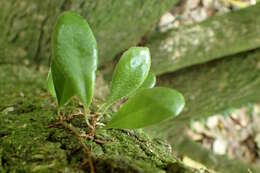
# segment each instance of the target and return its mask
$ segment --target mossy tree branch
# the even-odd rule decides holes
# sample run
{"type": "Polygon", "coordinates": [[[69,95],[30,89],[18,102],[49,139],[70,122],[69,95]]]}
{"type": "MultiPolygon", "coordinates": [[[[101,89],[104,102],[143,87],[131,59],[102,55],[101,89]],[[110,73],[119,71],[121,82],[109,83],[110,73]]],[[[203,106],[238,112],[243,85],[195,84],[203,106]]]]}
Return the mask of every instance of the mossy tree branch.
{"type": "Polygon", "coordinates": [[[180,153],[181,153],[185,156],[187,156],[203,164],[204,165],[208,168],[218,172],[225,173],[243,173],[250,172],[250,171],[254,173],[260,172],[260,167],[256,165],[249,164],[238,160],[230,159],[226,156],[215,155],[215,154],[208,150],[204,148],[199,144],[198,144],[194,142],[187,138],[189,137],[185,137],[180,140],[181,141],[172,140],[173,145],[174,143],[174,148],[180,153]]]}
{"type": "Polygon", "coordinates": [[[47,64],[50,54],[50,43],[52,30],[58,16],[62,11],[69,10],[76,11],[81,15],[85,16],[93,31],[98,43],[99,55],[99,65],[114,58],[117,54],[126,49],[137,44],[145,34],[151,30],[153,26],[164,12],[172,8],[172,7],[178,0],[163,0],[159,5],[157,0],[133,0],[129,1],[113,0],[102,0],[98,1],[88,0],[54,0],[9,0],[7,1],[0,1],[0,26],[1,30],[0,37],[0,64],[16,63],[23,64],[47,64]]]}
{"type": "Polygon", "coordinates": [[[191,67],[169,74],[164,75],[159,77],[159,85],[164,86],[171,87],[180,91],[183,93],[186,100],[186,105],[182,114],[175,119],[169,120],[158,125],[151,127],[146,130],[153,136],[164,136],[172,146],[174,148],[181,154],[186,155],[205,164],[209,168],[215,169],[221,172],[246,172],[248,167],[253,172],[258,172],[260,168],[239,161],[231,160],[225,157],[221,157],[215,156],[211,153],[203,149],[186,138],[185,133],[185,128],[189,125],[191,120],[198,120],[224,111],[230,108],[238,108],[251,102],[253,103],[260,102],[260,92],[259,88],[260,84],[260,49],[255,50],[238,54],[227,57],[204,64],[191,67]],[[239,163],[239,167],[235,165],[239,163]]]}
{"type": "Polygon", "coordinates": [[[175,72],[177,73],[167,74],[159,78],[159,85],[175,88],[176,89],[183,93],[186,100],[186,106],[182,114],[177,118],[182,119],[198,119],[207,117],[233,107],[240,107],[249,103],[250,102],[260,102],[260,92],[259,88],[260,84],[260,48],[252,51],[242,53],[230,56],[220,60],[213,61],[209,63],[191,67],[175,72]]]}
{"type": "MultiPolygon", "coordinates": [[[[46,72],[36,71],[23,66],[13,65],[1,65],[0,72],[0,120],[0,172],[84,172],[89,171],[88,156],[82,150],[82,143],[91,150],[91,155],[93,162],[95,173],[109,172],[132,173],[154,172],[155,173],[170,172],[196,173],[197,171],[186,167],[172,156],[171,148],[168,144],[161,140],[151,138],[140,130],[108,130],[96,133],[96,137],[104,142],[100,142],[83,137],[78,140],[78,134],[71,133],[61,126],[55,125],[56,115],[56,108],[53,104],[54,100],[47,95],[44,85],[46,72]]],[[[82,133],[88,132],[83,116],[76,116],[70,120],[76,130],[82,133]]],[[[73,99],[63,112],[67,115],[80,106],[73,99]]]]}
{"type": "Polygon", "coordinates": [[[256,5],[240,10],[222,15],[218,15],[210,18],[203,22],[187,26],[180,26],[179,28],[170,30],[164,33],[155,32],[147,41],[146,45],[150,48],[153,60],[152,67],[157,74],[161,74],[174,71],[192,65],[204,63],[219,58],[226,58],[230,55],[245,51],[251,50],[260,47],[260,3],[256,4],[256,5]]]}

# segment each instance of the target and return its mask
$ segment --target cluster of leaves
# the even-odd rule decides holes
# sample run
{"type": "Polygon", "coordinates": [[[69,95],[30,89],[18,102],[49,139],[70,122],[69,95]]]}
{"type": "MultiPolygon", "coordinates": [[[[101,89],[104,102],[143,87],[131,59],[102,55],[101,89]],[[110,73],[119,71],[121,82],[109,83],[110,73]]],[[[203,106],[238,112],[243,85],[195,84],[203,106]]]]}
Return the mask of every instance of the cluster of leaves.
{"type": "MultiPolygon", "coordinates": [[[[126,128],[131,129],[140,128],[157,123],[170,117],[178,115],[184,106],[184,98],[180,93],[172,89],[161,87],[154,87],[156,80],[155,75],[150,71],[151,59],[149,49],[145,47],[132,47],[123,53],[114,71],[109,95],[102,107],[104,113],[110,107],[118,101],[124,98],[129,98],[112,116],[111,121],[107,124],[105,128],[126,128]]],[[[80,16],[72,12],[64,12],[58,19],[54,31],[52,39],[52,61],[47,80],[48,89],[51,95],[57,98],[59,108],[63,106],[69,101],[72,96],[77,96],[84,106],[85,113],[87,118],[87,112],[92,100],[94,89],[98,57],[97,44],[94,36],[87,22],[80,16]]]]}

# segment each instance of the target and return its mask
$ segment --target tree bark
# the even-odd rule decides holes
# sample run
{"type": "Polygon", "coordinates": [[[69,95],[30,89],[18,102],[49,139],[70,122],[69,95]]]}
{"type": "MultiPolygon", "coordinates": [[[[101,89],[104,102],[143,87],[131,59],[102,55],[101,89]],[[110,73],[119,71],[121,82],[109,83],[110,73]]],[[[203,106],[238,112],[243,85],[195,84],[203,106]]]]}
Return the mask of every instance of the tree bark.
{"type": "Polygon", "coordinates": [[[174,88],[183,93],[186,101],[186,105],[184,111],[177,119],[195,119],[204,118],[223,111],[229,108],[237,108],[252,102],[252,103],[260,101],[260,92],[259,88],[260,84],[260,48],[252,51],[242,53],[234,55],[218,60],[184,69],[171,74],[162,75],[159,79],[159,85],[174,88]]]}
{"type": "Polygon", "coordinates": [[[171,139],[174,144],[173,147],[174,148],[180,153],[185,156],[187,156],[194,160],[198,161],[198,162],[202,163],[209,169],[213,170],[217,172],[226,173],[243,173],[251,171],[251,172],[255,173],[260,172],[260,168],[259,165],[255,165],[237,160],[231,159],[226,156],[224,156],[216,155],[207,149],[203,148],[200,144],[195,143],[195,142],[190,140],[189,138],[185,136],[180,140],[178,141],[171,139]]]}
{"type": "MultiPolygon", "coordinates": [[[[141,173],[145,172],[164,173],[175,173],[179,172],[188,173],[199,173],[195,170],[187,167],[173,157],[171,147],[163,141],[158,139],[152,139],[140,130],[109,130],[97,131],[94,138],[87,138],[86,134],[89,130],[84,122],[84,117],[76,116],[70,120],[61,121],[68,125],[63,125],[57,118],[56,111],[56,107],[52,98],[46,94],[45,83],[46,72],[37,71],[18,65],[0,65],[0,120],[0,172],[65,172],[78,173],[90,171],[90,157],[95,173],[111,172],[116,173],[141,173]],[[90,154],[83,152],[90,150],[90,154]],[[74,127],[69,126],[69,121],[74,127]]],[[[71,101],[62,112],[67,116],[78,110],[79,106],[75,100],[71,101]]]]}
{"type": "Polygon", "coordinates": [[[159,77],[158,81],[158,85],[161,86],[173,88],[181,92],[184,96],[186,104],[182,113],[176,118],[169,120],[161,125],[157,126],[156,134],[157,136],[159,131],[163,135],[170,136],[174,136],[175,132],[179,133],[178,129],[183,129],[183,125],[187,125],[190,120],[197,120],[202,118],[206,118],[212,115],[220,113],[230,108],[238,108],[249,103],[255,103],[260,101],[260,92],[259,88],[260,84],[260,49],[255,50],[234,55],[218,60],[180,70],[174,73],[164,75],[159,77]]]}
{"type": "MultiPolygon", "coordinates": [[[[71,131],[61,126],[47,127],[53,122],[56,115],[52,100],[45,93],[44,83],[46,71],[45,67],[41,65],[38,72],[20,65],[37,64],[47,64],[50,53],[50,44],[51,32],[57,16],[64,10],[74,10],[86,17],[91,26],[98,41],[100,56],[100,64],[112,59],[123,50],[138,43],[141,39],[151,28],[163,12],[171,8],[176,0],[165,0],[158,5],[157,0],[135,1],[97,1],[83,0],[77,1],[67,0],[47,1],[33,0],[11,0],[7,1],[0,1],[0,79],[0,172],[24,171],[45,172],[50,170],[56,172],[83,172],[90,169],[87,162],[89,158],[84,154],[80,143],[71,131]]],[[[170,74],[164,75],[159,78],[159,85],[175,88],[184,94],[186,101],[186,108],[180,117],[157,126],[156,135],[160,133],[166,136],[174,147],[176,134],[181,134],[185,124],[191,119],[206,117],[232,107],[239,107],[250,102],[258,102],[260,98],[260,49],[234,55],[230,55],[243,51],[259,47],[259,4],[253,7],[222,16],[216,17],[197,25],[181,27],[178,31],[173,30],[161,35],[152,37],[147,44],[151,49],[153,60],[153,69],[159,74],[172,71],[192,65],[223,57],[224,59],[183,69],[170,74]],[[160,45],[174,38],[168,51],[161,49],[160,45]],[[186,38],[185,33],[194,40],[198,39],[198,46],[186,38]]],[[[105,169],[109,172],[192,172],[171,156],[168,145],[161,141],[153,140],[141,131],[129,131],[111,130],[100,134],[98,138],[107,142],[103,144],[93,140],[84,140],[85,144],[92,150],[94,164],[96,172],[101,172],[105,169]]],[[[83,119],[75,118],[72,123],[79,129],[87,130],[82,125],[83,119]]],[[[76,109],[77,105],[72,101],[66,113],[76,109]]]]}
{"type": "Polygon", "coordinates": [[[208,152],[194,144],[190,141],[186,139],[185,133],[185,129],[191,120],[196,120],[220,113],[230,108],[238,108],[249,103],[255,103],[260,101],[260,92],[259,88],[260,84],[260,49],[255,50],[234,55],[218,60],[213,61],[208,63],[187,68],[171,74],[164,75],[159,78],[159,85],[164,86],[171,87],[183,93],[186,103],[184,110],[179,117],[167,121],[155,126],[151,127],[145,130],[152,136],[160,136],[166,138],[169,143],[181,154],[186,155],[203,163],[209,168],[215,169],[216,168],[221,172],[227,172],[231,169],[235,169],[237,173],[242,172],[248,168],[255,172],[259,172],[260,168],[237,161],[230,160],[225,157],[213,157],[212,153],[208,152]],[[192,152],[192,148],[197,152],[192,152]],[[239,162],[239,167],[235,165],[239,162]]]}
{"type": "Polygon", "coordinates": [[[146,44],[151,50],[152,60],[152,68],[156,74],[162,74],[175,71],[192,65],[204,63],[219,58],[227,57],[237,53],[254,49],[260,47],[260,3],[244,9],[218,16],[212,17],[203,22],[192,25],[179,27],[168,31],[164,33],[155,32],[148,40],[146,44]]]}
{"type": "Polygon", "coordinates": [[[4,1],[4,0],[0,2],[0,26],[1,30],[0,35],[0,63],[37,64],[47,64],[51,52],[50,47],[51,35],[57,16],[65,10],[70,10],[75,11],[84,16],[85,16],[93,31],[98,43],[100,65],[112,59],[123,50],[136,45],[146,33],[150,31],[161,15],[166,11],[172,8],[174,4],[178,0],[166,0],[159,2],[156,0],[133,0],[129,1],[113,0],[100,0],[96,1],[90,0],[54,0],[12,0],[4,1]]]}

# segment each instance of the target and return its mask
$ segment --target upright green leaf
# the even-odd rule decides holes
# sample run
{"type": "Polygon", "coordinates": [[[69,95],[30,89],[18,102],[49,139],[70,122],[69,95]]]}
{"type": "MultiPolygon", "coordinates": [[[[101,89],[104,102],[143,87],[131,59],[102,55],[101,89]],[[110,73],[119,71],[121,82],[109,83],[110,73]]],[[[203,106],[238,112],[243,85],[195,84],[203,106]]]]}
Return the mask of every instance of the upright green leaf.
{"type": "Polygon", "coordinates": [[[140,87],[139,89],[149,88],[153,88],[155,86],[156,82],[156,77],[154,73],[150,71],[147,77],[143,83],[140,87]]]}
{"type": "Polygon", "coordinates": [[[90,105],[93,95],[94,86],[95,78],[95,74],[97,67],[97,48],[96,41],[92,32],[89,26],[84,18],[72,12],[65,12],[58,18],[53,35],[52,40],[52,54],[53,58],[51,67],[53,80],[59,106],[63,105],[74,95],[78,96],[86,108],[90,105]]]}
{"type": "Polygon", "coordinates": [[[135,93],[143,89],[148,88],[153,88],[155,86],[156,82],[156,77],[154,73],[150,71],[148,75],[143,83],[135,92],[131,93],[128,97],[131,97],[135,95],[135,93]]]}
{"type": "Polygon", "coordinates": [[[148,48],[144,47],[132,47],[123,54],[115,69],[112,79],[111,89],[110,94],[108,98],[107,105],[109,105],[122,98],[127,96],[137,90],[142,84],[148,75],[151,63],[150,53],[148,48]]]}
{"type": "Polygon", "coordinates": [[[56,98],[55,88],[54,87],[52,75],[51,70],[51,69],[50,67],[48,74],[46,82],[47,86],[47,89],[48,91],[51,95],[52,96],[56,98]]]}
{"type": "Polygon", "coordinates": [[[118,112],[116,112],[111,121],[107,124],[106,128],[113,128],[134,129],[141,128],[147,126],[158,123],[168,118],[177,116],[183,108],[185,103],[182,95],[177,91],[172,89],[161,87],[154,87],[156,88],[144,89],[140,90],[121,107],[119,108],[118,112]]]}

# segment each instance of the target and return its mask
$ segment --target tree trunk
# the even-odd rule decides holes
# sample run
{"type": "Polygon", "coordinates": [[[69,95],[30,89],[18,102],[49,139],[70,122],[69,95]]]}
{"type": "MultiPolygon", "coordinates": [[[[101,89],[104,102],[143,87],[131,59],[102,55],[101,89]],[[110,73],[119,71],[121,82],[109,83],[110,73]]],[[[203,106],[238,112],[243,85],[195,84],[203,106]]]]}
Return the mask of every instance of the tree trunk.
{"type": "Polygon", "coordinates": [[[129,1],[113,0],[100,0],[96,1],[90,0],[44,0],[7,0],[9,1],[2,0],[0,3],[0,26],[1,30],[0,35],[0,64],[7,63],[29,64],[33,63],[40,64],[46,64],[50,56],[50,43],[52,30],[57,17],[62,11],[67,10],[77,11],[81,15],[85,16],[92,29],[97,40],[99,52],[99,65],[114,58],[117,54],[131,46],[135,46],[147,32],[151,31],[153,26],[164,12],[172,8],[174,3],[178,0],[164,0],[160,2],[156,0],[133,0],[129,1]]]}
{"type": "Polygon", "coordinates": [[[256,173],[260,172],[260,168],[259,165],[254,165],[237,160],[228,158],[229,157],[225,156],[216,155],[212,152],[207,149],[203,148],[200,144],[196,143],[185,136],[180,140],[179,141],[173,140],[174,138],[171,139],[171,142],[174,143],[173,148],[177,151],[185,156],[187,156],[201,163],[207,167],[209,169],[213,170],[217,172],[226,173],[244,173],[249,172],[249,170],[254,173],[256,173]]]}
{"type": "MultiPolygon", "coordinates": [[[[165,172],[174,173],[180,172],[187,173],[194,173],[198,171],[186,167],[174,158],[171,151],[171,147],[163,141],[158,139],[152,139],[140,130],[113,130],[97,131],[95,137],[87,139],[84,132],[88,133],[89,130],[84,123],[84,117],[76,116],[70,120],[75,128],[71,130],[71,126],[62,124],[57,119],[56,108],[53,104],[54,100],[46,94],[44,87],[46,73],[29,69],[23,66],[9,65],[1,65],[0,72],[0,104],[0,172],[88,172],[93,165],[95,173],[112,172],[122,173],[126,172],[137,173],[150,172],[161,173],[165,172]],[[88,153],[84,153],[85,150],[91,150],[90,157],[88,153]],[[92,164],[89,165],[91,157],[92,164]]],[[[72,101],[64,112],[67,116],[78,109],[78,102],[72,101]]]]}
{"type": "Polygon", "coordinates": [[[171,74],[167,74],[159,77],[158,81],[158,85],[173,88],[183,93],[186,102],[184,110],[178,117],[164,122],[160,125],[153,127],[149,131],[154,131],[157,137],[160,134],[165,137],[165,136],[169,139],[179,134],[185,125],[189,124],[189,120],[197,120],[208,117],[215,114],[220,113],[230,108],[238,108],[249,103],[255,103],[260,101],[260,92],[259,88],[260,84],[260,48],[252,51],[242,53],[204,64],[191,67],[181,70],[171,74]]]}
{"type": "Polygon", "coordinates": [[[237,171],[232,171],[234,172],[241,173],[245,172],[246,168],[250,168],[254,172],[259,172],[260,168],[243,164],[243,162],[228,160],[227,158],[219,157],[213,158],[212,153],[208,152],[189,141],[187,141],[184,132],[186,127],[190,121],[207,117],[217,113],[220,113],[230,108],[238,108],[249,103],[260,102],[260,92],[259,88],[260,84],[260,48],[252,51],[246,52],[231,56],[205,64],[195,66],[184,69],[171,74],[164,75],[159,78],[159,85],[175,88],[184,94],[186,102],[185,108],[181,115],[175,119],[168,120],[158,125],[151,127],[147,130],[150,135],[165,137],[172,146],[174,148],[181,154],[183,154],[195,159],[201,161],[209,168],[215,169],[216,168],[221,172],[232,172],[228,167],[231,167],[237,171]],[[197,152],[191,152],[191,145],[192,147],[197,152]],[[234,166],[239,163],[240,167],[234,166]],[[205,155],[211,155],[206,158],[205,155]],[[207,158],[212,158],[208,160],[207,158]]]}
{"type": "Polygon", "coordinates": [[[203,22],[188,26],[182,26],[163,33],[155,32],[148,40],[146,44],[150,49],[153,60],[153,69],[157,74],[161,74],[175,71],[188,66],[204,63],[219,58],[227,57],[237,53],[254,49],[260,47],[260,3],[255,5],[241,10],[210,18],[203,22]]]}
{"type": "Polygon", "coordinates": [[[186,105],[184,110],[179,117],[180,120],[185,119],[198,119],[203,117],[207,117],[230,108],[238,108],[251,102],[260,102],[260,92],[259,88],[260,84],[260,49],[255,50],[235,55],[219,60],[181,70],[175,73],[161,76],[159,80],[159,85],[175,88],[176,89],[183,93],[186,100],[186,105]]]}
{"type": "MultiPolygon", "coordinates": [[[[77,1],[67,0],[48,0],[44,1],[36,0],[9,0],[0,2],[0,96],[0,172],[60,172],[82,172],[90,170],[90,159],[84,152],[84,145],[91,149],[93,163],[96,172],[159,172],[197,172],[185,167],[171,155],[170,146],[159,140],[152,139],[141,131],[111,130],[101,133],[97,133],[96,139],[89,140],[82,137],[82,141],[66,126],[54,124],[56,113],[53,101],[45,92],[45,83],[46,65],[50,56],[50,44],[51,32],[57,16],[64,10],[74,10],[86,17],[95,34],[99,46],[100,64],[115,58],[121,51],[137,44],[147,32],[151,31],[153,26],[158,20],[162,13],[170,9],[177,0],[165,0],[159,3],[155,0],[144,0],[122,1],[102,0],[98,1],[82,0],[77,1]],[[38,71],[22,66],[27,64],[37,65],[38,71]]],[[[153,68],[157,74],[174,71],[185,67],[219,58],[225,58],[204,64],[182,69],[171,74],[164,75],[159,77],[159,85],[175,88],[184,94],[186,101],[186,107],[182,115],[178,118],[153,127],[153,133],[165,135],[173,146],[179,144],[174,142],[182,138],[182,130],[190,119],[206,117],[232,107],[239,107],[250,102],[260,102],[260,50],[258,49],[242,53],[238,52],[254,49],[260,46],[259,19],[259,4],[253,7],[222,16],[215,17],[200,24],[185,27],[162,34],[155,33],[148,40],[147,44],[151,49],[153,64],[153,68]],[[161,47],[164,42],[168,44],[166,48],[161,47]],[[192,43],[190,38],[199,42],[192,43]],[[179,137],[175,137],[177,132],[179,137]]],[[[81,117],[76,117],[71,120],[77,130],[86,130],[81,117]]],[[[74,100],[68,107],[67,114],[78,107],[74,100]]]]}

